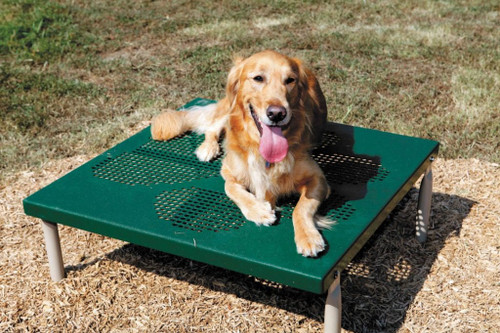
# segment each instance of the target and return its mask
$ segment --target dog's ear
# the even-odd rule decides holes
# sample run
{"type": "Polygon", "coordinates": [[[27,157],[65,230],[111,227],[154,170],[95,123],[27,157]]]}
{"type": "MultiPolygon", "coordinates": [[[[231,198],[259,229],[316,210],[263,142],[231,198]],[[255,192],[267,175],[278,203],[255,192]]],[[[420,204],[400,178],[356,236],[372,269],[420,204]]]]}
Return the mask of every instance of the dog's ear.
{"type": "Polygon", "coordinates": [[[233,101],[234,102],[237,92],[239,88],[240,78],[244,63],[244,58],[240,57],[236,57],[233,61],[233,66],[230,71],[228,75],[226,87],[226,96],[232,105],[233,101]]]}
{"type": "Polygon", "coordinates": [[[309,84],[309,77],[307,68],[304,66],[301,60],[296,58],[292,58],[292,61],[295,63],[296,69],[298,73],[298,84],[302,91],[307,91],[309,84]]]}

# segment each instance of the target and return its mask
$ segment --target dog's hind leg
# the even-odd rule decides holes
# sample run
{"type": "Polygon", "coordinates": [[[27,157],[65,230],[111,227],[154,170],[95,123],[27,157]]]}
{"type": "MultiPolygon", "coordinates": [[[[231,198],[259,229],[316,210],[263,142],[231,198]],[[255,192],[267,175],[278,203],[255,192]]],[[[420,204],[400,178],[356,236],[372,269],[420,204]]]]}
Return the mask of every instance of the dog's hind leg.
{"type": "Polygon", "coordinates": [[[212,160],[218,156],[220,152],[220,146],[218,141],[219,139],[220,132],[209,131],[205,133],[205,138],[202,144],[196,149],[195,153],[199,160],[204,162],[212,160]]]}
{"type": "Polygon", "coordinates": [[[197,148],[195,153],[200,161],[209,161],[214,159],[220,154],[220,150],[219,139],[221,135],[224,130],[227,120],[227,116],[223,115],[210,125],[205,131],[205,138],[202,144],[197,148]]]}
{"type": "Polygon", "coordinates": [[[209,161],[218,156],[220,152],[219,139],[226,125],[229,115],[226,101],[223,100],[218,103],[204,106],[198,106],[185,110],[176,111],[172,110],[165,111],[154,118],[151,127],[151,132],[153,140],[168,140],[188,131],[194,131],[200,134],[205,134],[205,138],[202,144],[197,148],[196,153],[199,160],[204,161],[209,161]]]}
{"type": "Polygon", "coordinates": [[[218,122],[221,117],[221,113],[218,107],[218,104],[211,104],[203,106],[197,106],[187,109],[176,111],[170,110],[165,111],[153,118],[151,128],[152,138],[155,140],[168,140],[187,131],[194,131],[201,134],[211,131],[219,131],[218,126],[218,122]]]}

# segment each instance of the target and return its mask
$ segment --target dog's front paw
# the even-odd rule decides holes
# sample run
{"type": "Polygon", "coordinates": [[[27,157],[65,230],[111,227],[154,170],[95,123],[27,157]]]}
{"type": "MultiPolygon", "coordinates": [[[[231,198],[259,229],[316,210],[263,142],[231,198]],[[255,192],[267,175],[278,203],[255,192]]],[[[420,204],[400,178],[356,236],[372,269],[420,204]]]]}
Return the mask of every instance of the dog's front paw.
{"type": "Polygon", "coordinates": [[[212,160],[219,155],[220,151],[220,147],[217,141],[204,141],[196,150],[196,155],[200,161],[206,162],[212,160]]]}
{"type": "Polygon", "coordinates": [[[271,204],[269,202],[261,201],[256,201],[249,209],[241,210],[246,219],[252,221],[258,225],[262,225],[267,226],[272,225],[276,221],[276,217],[275,212],[272,208],[271,204]]]}
{"type": "Polygon", "coordinates": [[[323,238],[320,233],[316,230],[312,231],[312,230],[302,235],[296,235],[295,240],[297,248],[297,252],[302,255],[306,257],[315,257],[321,252],[325,249],[325,243],[323,238]]]}

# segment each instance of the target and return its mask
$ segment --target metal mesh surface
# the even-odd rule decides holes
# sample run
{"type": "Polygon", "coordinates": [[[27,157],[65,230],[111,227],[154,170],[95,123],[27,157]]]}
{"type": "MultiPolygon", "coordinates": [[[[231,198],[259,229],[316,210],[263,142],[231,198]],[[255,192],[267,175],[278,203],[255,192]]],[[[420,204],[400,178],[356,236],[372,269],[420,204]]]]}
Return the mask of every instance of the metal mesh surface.
{"type": "Polygon", "coordinates": [[[154,205],[159,219],[171,222],[174,226],[200,232],[205,231],[211,231],[215,232],[239,229],[246,221],[230,200],[224,193],[193,187],[182,188],[163,192],[156,197],[156,201],[154,205]]]}
{"type": "Polygon", "coordinates": [[[162,183],[167,184],[183,183],[191,180],[208,178],[219,175],[221,163],[217,160],[209,163],[198,161],[194,153],[195,149],[201,144],[203,137],[197,135],[191,134],[175,138],[169,141],[157,141],[151,140],[140,147],[130,152],[126,152],[116,157],[107,159],[93,167],[94,176],[104,179],[129,185],[134,185],[139,184],[148,186],[162,183]]]}
{"type": "Polygon", "coordinates": [[[388,175],[389,171],[380,164],[371,159],[367,158],[348,155],[335,153],[328,154],[322,152],[318,152],[312,155],[322,169],[329,183],[340,184],[347,183],[356,185],[363,184],[368,182],[381,181],[388,175]]]}

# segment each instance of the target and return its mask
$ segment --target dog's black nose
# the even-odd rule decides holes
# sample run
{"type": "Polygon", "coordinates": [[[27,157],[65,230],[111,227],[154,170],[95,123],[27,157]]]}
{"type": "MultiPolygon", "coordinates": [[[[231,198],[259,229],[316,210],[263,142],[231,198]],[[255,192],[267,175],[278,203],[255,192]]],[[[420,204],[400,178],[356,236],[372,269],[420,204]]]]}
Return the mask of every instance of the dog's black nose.
{"type": "Polygon", "coordinates": [[[282,121],[286,116],[287,112],[285,107],[282,106],[272,105],[267,108],[266,114],[267,112],[267,117],[272,121],[277,123],[278,122],[282,121]]]}

